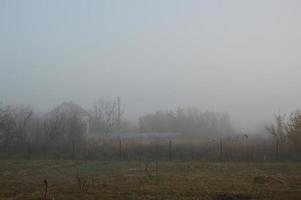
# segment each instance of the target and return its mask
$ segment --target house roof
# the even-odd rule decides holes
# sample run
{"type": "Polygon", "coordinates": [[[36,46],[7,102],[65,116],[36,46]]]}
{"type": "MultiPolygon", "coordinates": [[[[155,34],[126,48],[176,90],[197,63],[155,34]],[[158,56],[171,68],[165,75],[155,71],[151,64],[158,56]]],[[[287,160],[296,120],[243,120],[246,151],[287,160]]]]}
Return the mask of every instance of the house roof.
{"type": "Polygon", "coordinates": [[[79,105],[74,103],[70,101],[71,102],[65,102],[60,105],[56,107],[47,114],[47,116],[54,116],[58,114],[74,114],[78,116],[89,116],[89,113],[79,105]]]}

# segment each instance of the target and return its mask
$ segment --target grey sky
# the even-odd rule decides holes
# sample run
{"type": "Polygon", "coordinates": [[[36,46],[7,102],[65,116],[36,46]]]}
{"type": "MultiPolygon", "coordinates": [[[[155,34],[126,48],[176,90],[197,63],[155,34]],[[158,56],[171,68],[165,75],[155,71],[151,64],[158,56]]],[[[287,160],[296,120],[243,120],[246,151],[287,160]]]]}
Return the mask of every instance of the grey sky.
{"type": "Polygon", "coordinates": [[[286,113],[300,108],[301,100],[301,22],[301,1],[295,0],[254,0],[246,1],[236,0],[178,1],[174,0],[156,1],[131,0],[127,1],[69,0],[0,0],[0,81],[1,101],[8,104],[30,104],[40,110],[46,110],[62,102],[71,100],[87,108],[99,97],[112,98],[120,94],[127,117],[135,119],[139,114],[164,108],[171,109],[181,106],[197,107],[203,110],[211,110],[231,113],[235,122],[239,122],[240,127],[248,128],[271,119],[276,112],[286,113]]]}

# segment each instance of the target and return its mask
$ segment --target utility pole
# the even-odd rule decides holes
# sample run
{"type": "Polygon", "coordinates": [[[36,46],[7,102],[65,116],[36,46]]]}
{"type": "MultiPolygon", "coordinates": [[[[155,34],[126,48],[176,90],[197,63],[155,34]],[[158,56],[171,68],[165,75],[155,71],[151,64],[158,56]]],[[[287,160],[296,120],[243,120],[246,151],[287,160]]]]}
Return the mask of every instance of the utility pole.
{"type": "Polygon", "coordinates": [[[117,103],[118,111],[117,115],[118,113],[117,124],[118,130],[120,128],[121,118],[121,103],[120,96],[117,97],[117,103]]]}

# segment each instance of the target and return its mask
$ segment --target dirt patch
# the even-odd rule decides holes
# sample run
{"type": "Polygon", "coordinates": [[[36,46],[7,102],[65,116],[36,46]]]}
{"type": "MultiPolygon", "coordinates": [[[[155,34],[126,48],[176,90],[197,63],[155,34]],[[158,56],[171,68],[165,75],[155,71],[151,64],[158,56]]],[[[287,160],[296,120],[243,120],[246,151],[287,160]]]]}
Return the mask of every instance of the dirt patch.
{"type": "Polygon", "coordinates": [[[220,193],[222,194],[218,194],[213,197],[212,200],[249,200],[252,198],[249,195],[245,194],[238,194],[224,193],[220,193]]]}
{"type": "Polygon", "coordinates": [[[254,177],[253,181],[255,182],[253,183],[260,184],[283,184],[284,182],[278,178],[270,176],[257,176],[255,177],[254,177]]]}

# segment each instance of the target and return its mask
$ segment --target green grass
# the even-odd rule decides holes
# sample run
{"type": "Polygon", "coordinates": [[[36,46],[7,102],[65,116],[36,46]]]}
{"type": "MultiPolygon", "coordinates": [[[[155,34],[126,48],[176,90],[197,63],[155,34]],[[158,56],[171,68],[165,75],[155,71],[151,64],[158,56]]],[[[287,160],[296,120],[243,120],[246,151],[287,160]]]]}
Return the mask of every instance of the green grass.
{"type": "Polygon", "coordinates": [[[1,160],[0,165],[0,199],[7,200],[18,199],[22,200],[31,199],[38,199],[42,190],[42,180],[47,179],[49,183],[49,199],[61,200],[76,199],[214,199],[218,194],[235,195],[239,194],[254,199],[261,199],[288,200],[301,199],[301,164],[297,163],[217,163],[191,162],[159,162],[159,169],[157,174],[153,163],[148,163],[150,167],[150,171],[144,172],[145,163],[139,162],[97,161],[45,161],[41,160],[31,161],[9,160],[1,160]],[[270,177],[276,182],[258,183],[254,182],[254,178],[259,176],[270,177]],[[87,190],[80,189],[78,178],[80,176],[87,184],[87,190]]]}

